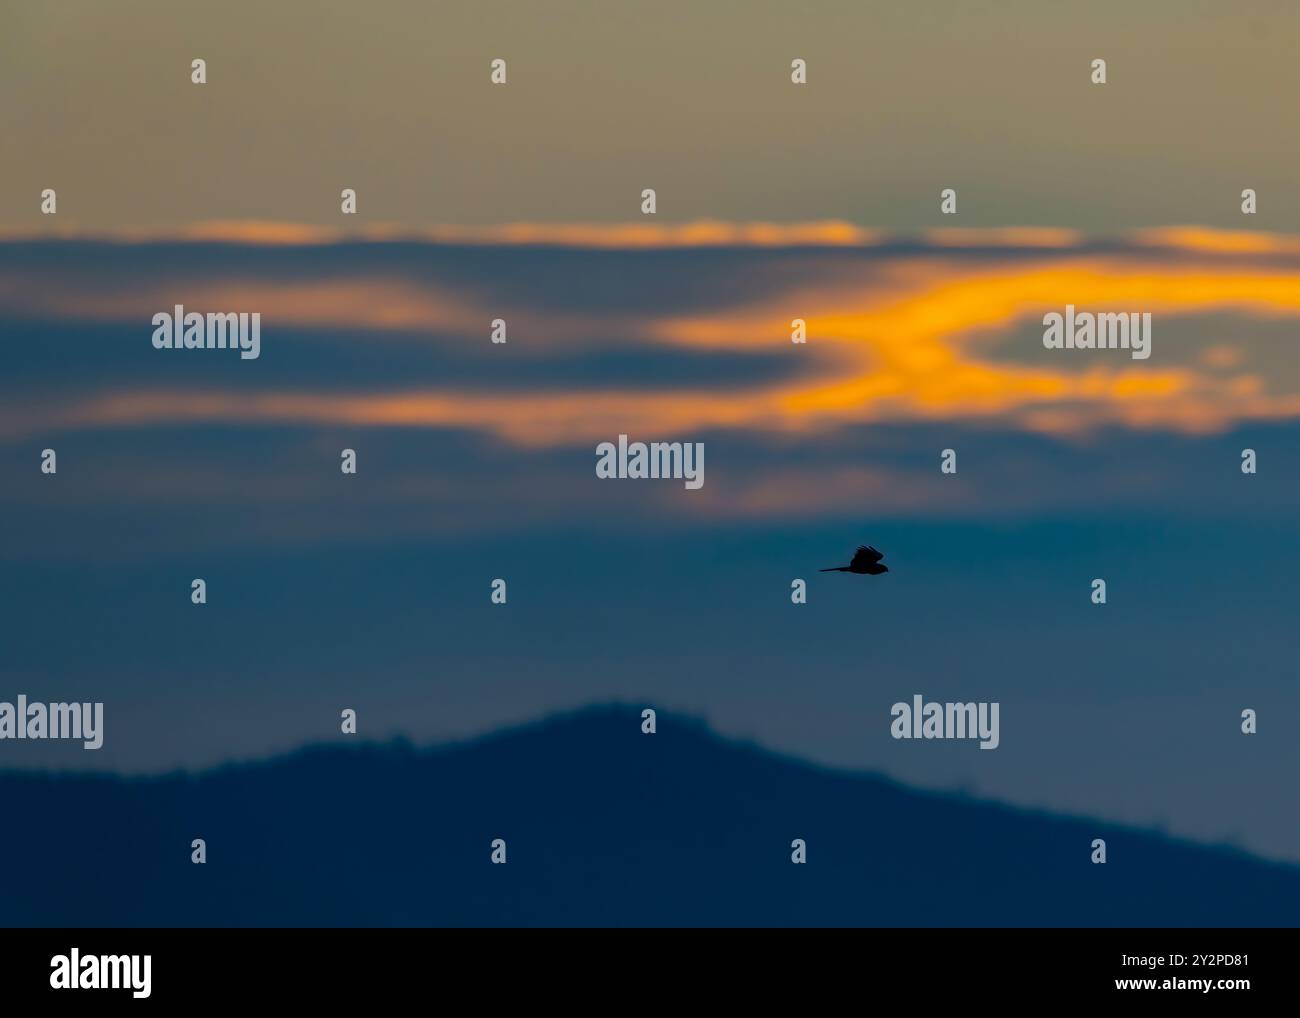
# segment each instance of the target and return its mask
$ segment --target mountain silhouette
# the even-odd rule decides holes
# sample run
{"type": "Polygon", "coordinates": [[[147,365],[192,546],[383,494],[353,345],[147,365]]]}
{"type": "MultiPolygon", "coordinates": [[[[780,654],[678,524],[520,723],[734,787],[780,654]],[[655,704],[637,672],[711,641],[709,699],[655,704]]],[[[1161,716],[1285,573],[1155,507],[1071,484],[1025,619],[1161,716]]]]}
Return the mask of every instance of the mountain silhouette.
{"type": "Polygon", "coordinates": [[[829,771],[718,736],[696,720],[660,712],[656,735],[641,734],[640,706],[600,706],[455,745],[418,750],[405,743],[322,746],[264,762],[226,766],[203,774],[139,778],[0,773],[0,798],[7,818],[0,855],[6,877],[0,924],[21,926],[430,925],[803,925],[1286,926],[1300,914],[1300,868],[1111,824],[1028,812],[951,794],[916,791],[877,776],[829,771]],[[1107,839],[1108,863],[1090,863],[1092,839],[1107,839]],[[207,864],[189,862],[193,838],[206,839],[207,864]],[[507,841],[507,865],[491,864],[491,841],[507,841]],[[791,864],[791,841],[806,841],[807,864],[791,864]]]}

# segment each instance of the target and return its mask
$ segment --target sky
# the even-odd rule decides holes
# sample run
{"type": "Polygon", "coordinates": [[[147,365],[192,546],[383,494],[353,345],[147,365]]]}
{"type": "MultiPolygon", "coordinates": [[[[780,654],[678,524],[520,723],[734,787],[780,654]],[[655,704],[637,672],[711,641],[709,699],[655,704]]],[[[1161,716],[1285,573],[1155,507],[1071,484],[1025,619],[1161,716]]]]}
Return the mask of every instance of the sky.
{"type": "Polygon", "coordinates": [[[6,5],[0,43],[0,131],[7,138],[0,219],[1,698],[105,701],[104,749],[0,741],[0,765],[150,772],[261,757],[338,737],[339,710],[356,708],[361,735],[442,741],[609,700],[688,710],[728,733],[811,760],[1037,807],[1140,824],[1299,860],[1294,617],[1299,606],[1300,204],[1290,103],[1300,75],[1289,49],[1300,13],[1287,4],[784,5],[386,4],[233,4],[212,8],[6,5]],[[889,708],[914,696],[1001,702],[1001,746],[891,740],[889,708]],[[175,307],[262,314],[261,356],[152,348],[152,315],[175,307]],[[595,445],[618,438],[704,442],[705,485],[596,478],[595,445]],[[1066,308],[1152,314],[1152,353],[1043,349],[1043,315],[1066,308]],[[892,572],[879,578],[816,572],[844,562],[860,542],[884,549],[892,572]],[[341,188],[357,189],[358,215],[339,214],[341,188]],[[790,84],[792,58],[808,59],[809,84],[790,84]],[[941,188],[958,190],[957,215],[939,213],[941,188]],[[1108,83],[1089,83],[1092,58],[1108,59],[1108,83]],[[192,58],[208,60],[208,84],[190,83],[192,58]],[[190,604],[192,578],[208,581],[208,604],[190,604]],[[1242,709],[1258,711],[1259,734],[1240,733],[1242,709]],[[508,84],[489,82],[494,57],[508,60],[508,84]],[[1093,578],[1107,579],[1108,604],[1090,603],[1093,578]],[[1241,214],[1244,187],[1258,190],[1258,214],[1241,214]],[[356,476],[339,472],[342,449],[357,450],[356,476]],[[808,580],[808,604],[791,604],[793,579],[808,580]],[[656,215],[639,212],[644,187],[657,189],[656,215]],[[508,580],[508,604],[488,600],[496,577],[508,580]],[[57,214],[40,213],[42,189],[57,190],[57,214]],[[40,473],[43,449],[57,450],[58,474],[40,473]],[[806,320],[807,343],[790,343],[792,319],[806,320]],[[505,345],[488,339],[496,318],[509,323],[505,345]],[[1244,448],[1257,451],[1258,473],[1241,473],[1244,448]],[[956,451],[957,473],[940,473],[942,450],[956,451]]]}
{"type": "Polygon", "coordinates": [[[4,223],[46,229],[33,194],[61,186],[59,225],[85,227],[180,225],[203,220],[266,219],[337,225],[339,189],[355,187],[366,220],[419,225],[636,220],[642,188],[658,190],[660,222],[836,219],[905,231],[938,224],[938,191],[958,188],[961,226],[1068,226],[1107,231],[1177,222],[1239,228],[1238,193],[1249,186],[1261,194],[1259,228],[1300,231],[1300,200],[1292,183],[1298,147],[1290,127],[1300,74],[1292,55],[1300,13],[1289,0],[1184,0],[973,3],[747,0],[517,3],[510,0],[385,0],[363,9],[343,0],[235,0],[216,6],[141,0],[109,6],[86,0],[0,6],[0,129],[6,139],[4,223]],[[807,86],[790,87],[790,62],[807,60],[807,86]],[[1108,60],[1107,86],[1090,85],[1090,63],[1108,60]],[[207,60],[208,85],[191,86],[190,63],[207,60]],[[491,84],[489,63],[506,59],[508,85],[491,84]]]}

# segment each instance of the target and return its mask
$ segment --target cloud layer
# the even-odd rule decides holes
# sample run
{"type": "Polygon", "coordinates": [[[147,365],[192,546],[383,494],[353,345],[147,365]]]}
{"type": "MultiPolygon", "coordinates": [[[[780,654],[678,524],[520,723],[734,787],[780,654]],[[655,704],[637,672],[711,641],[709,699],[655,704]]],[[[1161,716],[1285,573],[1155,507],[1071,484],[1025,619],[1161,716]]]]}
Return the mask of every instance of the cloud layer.
{"type": "Polygon", "coordinates": [[[1,253],[0,316],[31,323],[11,360],[41,355],[42,325],[64,322],[112,324],[122,370],[107,384],[0,415],[0,435],[8,437],[91,428],[200,423],[464,429],[525,447],[591,442],[625,431],[678,439],[702,430],[819,434],[858,424],[988,420],[1019,430],[1072,435],[1104,425],[1207,433],[1250,421],[1290,419],[1300,413],[1300,373],[1290,355],[1262,361],[1242,340],[1254,324],[1300,315],[1300,240],[1189,229],[1152,231],[1117,240],[1092,242],[1068,231],[948,231],[915,240],[885,238],[842,224],[656,227],[505,227],[385,240],[382,229],[353,240],[276,224],[230,224],[169,239],[9,240],[1,253]],[[199,311],[261,312],[266,361],[206,375],[191,361],[213,354],[149,350],[150,317],[177,304],[199,311]],[[704,382],[631,385],[619,376],[538,379],[524,388],[511,378],[521,362],[596,354],[640,355],[648,364],[683,353],[733,357],[741,383],[716,361],[704,382]],[[1069,305],[1095,311],[1152,313],[1153,357],[1138,364],[1119,351],[1060,351],[1041,357],[1041,316],[1069,305]],[[310,362],[318,357],[381,364],[392,350],[410,361],[355,388],[312,385],[310,362]],[[1187,319],[1230,314],[1238,327],[1206,357],[1191,357],[1179,336],[1187,319]],[[744,380],[746,360],[781,357],[787,366],[776,376],[744,380]],[[474,366],[473,376],[444,381],[437,358],[450,355],[474,366]],[[511,341],[497,349],[487,342],[491,321],[507,320],[511,341]],[[791,322],[806,321],[808,344],[791,344],[791,322]]]}

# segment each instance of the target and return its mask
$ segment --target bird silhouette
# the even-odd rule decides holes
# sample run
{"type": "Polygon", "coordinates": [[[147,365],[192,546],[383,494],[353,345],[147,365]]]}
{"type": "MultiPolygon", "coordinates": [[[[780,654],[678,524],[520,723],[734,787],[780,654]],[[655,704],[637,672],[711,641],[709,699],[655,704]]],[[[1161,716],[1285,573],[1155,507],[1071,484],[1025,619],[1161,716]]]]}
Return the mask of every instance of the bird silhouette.
{"type": "Polygon", "coordinates": [[[859,546],[848,566],[826,568],[818,571],[839,571],[859,574],[878,575],[889,571],[888,567],[880,563],[883,554],[871,546],[859,546]]]}

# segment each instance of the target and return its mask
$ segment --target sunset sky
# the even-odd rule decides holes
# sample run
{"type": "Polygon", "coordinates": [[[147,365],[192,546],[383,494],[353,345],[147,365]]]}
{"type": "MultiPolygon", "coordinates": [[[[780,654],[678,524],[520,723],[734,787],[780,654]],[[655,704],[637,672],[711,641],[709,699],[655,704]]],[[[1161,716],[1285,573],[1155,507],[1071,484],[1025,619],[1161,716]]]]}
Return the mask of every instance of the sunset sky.
{"type": "Polygon", "coordinates": [[[942,5],[863,3],[388,3],[378,11],[338,2],[100,5],[13,4],[0,15],[0,133],[6,140],[0,204],[0,587],[1,697],[105,700],[108,731],[102,751],[0,742],[0,767],[51,766],[149,772],[266,755],[337,737],[339,709],[356,707],[363,735],[431,742],[605,700],[678,708],[794,756],[1037,807],[1122,820],[1300,861],[1295,614],[1300,607],[1300,150],[1294,129],[1300,8],[1283,2],[942,5]],[[1002,702],[1001,748],[893,742],[888,707],[913,696],[1002,702]],[[705,486],[596,479],[594,447],[619,436],[705,443],[705,486]],[[152,349],[152,315],[175,307],[262,314],[262,356],[152,349]],[[1042,318],[1065,309],[1152,313],[1152,353],[1044,350],[1042,318]],[[862,542],[888,552],[888,577],[822,575],[862,542]],[[488,603],[492,578],[509,580],[508,606],[488,603]],[[209,605],[189,604],[190,579],[208,580],[209,605]],[[341,188],[357,189],[359,215],[340,215],[341,188]],[[1109,604],[1089,604],[1092,578],[1107,578],[1109,604]],[[939,214],[942,188],[958,190],[958,215],[939,214]],[[357,476],[339,474],[342,448],[358,450],[357,476]],[[806,607],[788,599],[794,577],[810,580],[806,607]],[[1259,711],[1259,735],[1239,733],[1245,707],[1259,711]],[[657,189],[658,214],[640,215],[641,189],[657,189]],[[794,57],[808,60],[809,84],[789,83],[794,57]],[[495,57],[508,60],[508,85],[488,81],[495,57]],[[58,475],[38,471],[45,447],[58,450],[58,475]],[[57,190],[58,214],[40,214],[42,189],[57,190]],[[1107,85],[1089,83],[1095,57],[1108,60],[1107,85]],[[494,318],[509,322],[506,345],[488,341],[494,318]],[[1242,189],[1257,190],[1259,213],[1241,214],[1242,189]],[[957,450],[957,475],[939,473],[944,448],[957,450]],[[807,321],[807,344],[790,343],[791,319],[807,321]],[[190,60],[202,57],[209,83],[190,83],[190,60]],[[1239,470],[1246,447],[1258,451],[1258,475],[1239,470]]]}

